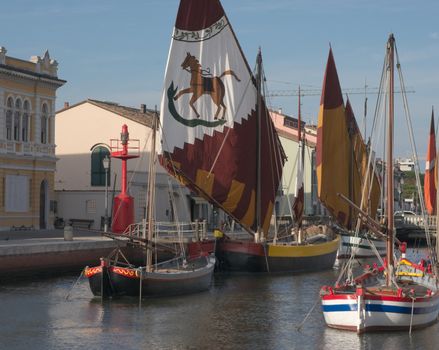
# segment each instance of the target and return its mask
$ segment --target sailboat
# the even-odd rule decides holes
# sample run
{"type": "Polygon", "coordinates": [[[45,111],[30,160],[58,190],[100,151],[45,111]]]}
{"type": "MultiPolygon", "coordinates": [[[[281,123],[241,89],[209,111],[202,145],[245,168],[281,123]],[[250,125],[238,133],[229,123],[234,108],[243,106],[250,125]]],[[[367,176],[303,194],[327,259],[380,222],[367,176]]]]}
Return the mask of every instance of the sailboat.
{"type": "Polygon", "coordinates": [[[336,236],[324,241],[299,245],[291,242],[271,242],[268,234],[285,158],[282,147],[262,95],[263,72],[262,55],[258,52],[255,74],[250,68],[219,0],[181,0],[165,83],[167,94],[162,101],[161,123],[167,136],[161,146],[161,162],[169,172],[187,186],[196,194],[222,210],[249,233],[249,240],[229,238],[225,235],[216,241],[216,254],[221,269],[270,272],[287,271],[294,272],[332,268],[340,239],[336,236]]]}
{"type": "MultiPolygon", "coordinates": [[[[348,198],[359,207],[361,204],[371,217],[376,217],[381,191],[381,186],[376,171],[368,165],[368,156],[369,158],[368,146],[365,142],[359,129],[349,98],[347,98],[345,110],[346,130],[348,136],[348,147],[349,151],[347,155],[348,172],[345,178],[348,184],[348,198]],[[363,187],[367,198],[362,205],[361,201],[363,187]]],[[[372,232],[366,230],[362,230],[357,234],[355,234],[354,220],[355,212],[352,208],[349,208],[348,217],[347,221],[340,220],[339,223],[344,229],[339,231],[341,242],[337,257],[338,261],[342,261],[345,259],[368,259],[376,257],[376,250],[382,258],[386,253],[386,246],[385,242],[372,232]]],[[[343,179],[343,174],[339,170],[338,176],[343,179]]],[[[328,136],[337,138],[338,135],[330,135],[328,136]]]]}
{"type": "MultiPolygon", "coordinates": [[[[430,244],[429,250],[431,261],[426,258],[417,263],[410,260],[406,254],[406,243],[400,243],[399,248],[401,255],[399,259],[395,259],[394,246],[395,240],[393,206],[394,202],[393,169],[394,100],[394,77],[395,53],[402,91],[404,92],[403,80],[393,34],[390,34],[386,48],[386,56],[380,88],[386,85],[387,89],[379,91],[377,111],[383,111],[387,113],[386,130],[386,171],[385,226],[376,221],[358,207],[348,200],[344,200],[346,207],[351,206],[356,209],[358,220],[372,229],[381,232],[386,241],[386,259],[380,265],[366,266],[365,271],[354,277],[355,272],[351,266],[343,270],[334,286],[322,286],[320,293],[324,319],[329,327],[354,331],[360,333],[378,330],[382,331],[408,329],[424,327],[436,322],[439,310],[438,278],[436,264],[436,258],[430,244]]],[[[326,89],[325,84],[322,93],[322,98],[337,102],[337,106],[341,105],[341,93],[339,88],[326,89]]],[[[338,81],[336,70],[329,72],[327,66],[327,74],[336,74],[332,77],[338,81]]],[[[405,109],[408,113],[407,101],[403,93],[405,109]]],[[[331,195],[346,198],[333,192],[331,195]]],[[[410,133],[411,139],[414,134],[410,133]]]]}
{"type": "Polygon", "coordinates": [[[385,243],[377,237],[369,234],[366,238],[364,226],[356,234],[356,210],[348,205],[338,194],[343,195],[375,219],[380,197],[380,184],[376,172],[368,162],[370,153],[360,131],[348,97],[345,107],[335,66],[332,49],[330,49],[324,81],[318,125],[316,155],[318,187],[318,196],[320,201],[327,209],[335,224],[339,227],[338,231],[341,237],[341,243],[337,256],[337,262],[342,262],[348,259],[360,259],[375,258],[375,250],[377,250],[380,256],[384,256],[386,250],[385,243]],[[366,200],[362,201],[363,193],[366,200]]]}
{"type": "MultiPolygon", "coordinates": [[[[91,290],[94,295],[103,297],[128,296],[154,297],[187,294],[208,290],[210,287],[216,261],[214,255],[202,254],[195,256],[187,256],[184,248],[177,250],[176,256],[168,260],[153,263],[153,252],[157,258],[158,251],[154,248],[159,228],[154,220],[155,187],[156,141],[156,131],[158,127],[158,115],[155,116],[152,128],[151,157],[149,166],[147,190],[147,218],[140,223],[128,226],[129,231],[137,231],[139,235],[122,235],[123,238],[128,238],[141,249],[146,250],[146,263],[137,267],[128,260],[120,249],[115,249],[109,256],[102,258],[99,266],[85,267],[85,275],[89,280],[91,290]]],[[[181,230],[179,223],[170,223],[167,227],[173,227],[177,230],[181,230]]],[[[116,239],[117,235],[111,237],[116,239]]]]}
{"type": "MultiPolygon", "coordinates": [[[[209,77],[204,80],[192,82],[194,87],[190,88],[195,96],[200,89],[211,94],[213,103],[218,107],[212,121],[205,120],[199,116],[194,105],[190,102],[192,109],[197,115],[190,120],[180,116],[175,102],[181,95],[190,92],[183,90],[177,91],[173,82],[180,83],[179,77],[180,73],[175,64],[178,60],[184,59],[181,65],[183,73],[187,70],[193,74],[202,73],[198,69],[195,57],[190,55],[189,51],[196,52],[193,48],[186,48],[182,50],[181,43],[192,42],[196,47],[200,47],[200,39],[194,31],[194,23],[186,23],[185,13],[190,9],[194,9],[192,1],[181,1],[170,49],[165,80],[165,87],[160,118],[162,127],[158,127],[158,118],[154,118],[152,143],[150,152],[151,157],[148,175],[147,218],[137,225],[136,232],[142,232],[142,237],[128,237],[140,243],[146,251],[146,264],[142,266],[135,266],[129,262],[120,250],[116,250],[109,257],[101,258],[101,266],[89,267],[85,268],[85,275],[89,280],[91,290],[94,295],[103,297],[114,296],[164,296],[186,294],[209,290],[216,262],[214,254],[202,252],[196,256],[187,256],[184,248],[180,249],[176,257],[163,262],[153,262],[154,243],[157,233],[157,226],[154,220],[155,194],[155,173],[156,155],[168,171],[192,190],[195,185],[188,176],[183,181],[185,167],[183,163],[178,164],[180,157],[167,152],[158,154],[156,149],[180,141],[187,142],[184,136],[184,127],[189,139],[198,136],[192,133],[196,127],[201,130],[224,126],[225,122],[224,115],[226,108],[223,101],[224,97],[224,85],[221,79],[223,75],[231,75],[239,80],[233,71],[225,71],[221,77],[209,77]],[[161,139],[157,148],[156,141],[156,129],[160,130],[161,139]],[[170,125],[169,116],[174,119],[174,125],[170,125]],[[219,115],[222,107],[223,113],[219,115]]],[[[216,15],[215,7],[207,6],[208,1],[201,1],[203,6],[194,7],[203,10],[204,14],[216,15]]],[[[218,23],[211,29],[220,29],[222,23],[218,23]]],[[[181,230],[177,222],[177,230],[181,230]]],[[[205,33],[200,33],[202,38],[205,33]]],[[[195,13],[191,14],[195,19],[195,13]]]]}

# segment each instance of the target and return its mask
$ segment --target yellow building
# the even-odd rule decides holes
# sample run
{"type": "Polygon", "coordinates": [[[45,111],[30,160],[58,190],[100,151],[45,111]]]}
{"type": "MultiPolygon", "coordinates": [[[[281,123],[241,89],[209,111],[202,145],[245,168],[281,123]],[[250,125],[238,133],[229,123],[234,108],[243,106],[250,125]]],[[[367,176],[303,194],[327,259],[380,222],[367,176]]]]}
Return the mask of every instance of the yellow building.
{"type": "Polygon", "coordinates": [[[31,228],[40,229],[53,227],[55,206],[53,201],[54,195],[54,176],[56,167],[54,126],[56,90],[67,81],[57,78],[57,62],[49,57],[47,50],[43,57],[34,56],[28,61],[7,56],[5,47],[0,47],[0,230],[15,228],[31,228]]]}

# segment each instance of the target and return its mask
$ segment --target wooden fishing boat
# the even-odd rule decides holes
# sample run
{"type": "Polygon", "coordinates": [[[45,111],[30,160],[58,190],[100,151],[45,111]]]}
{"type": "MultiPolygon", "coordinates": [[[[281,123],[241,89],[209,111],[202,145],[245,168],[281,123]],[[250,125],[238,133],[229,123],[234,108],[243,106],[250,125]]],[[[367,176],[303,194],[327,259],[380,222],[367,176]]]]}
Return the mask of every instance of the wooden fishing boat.
{"type": "MultiPolygon", "coordinates": [[[[393,171],[393,166],[387,166],[386,170],[387,194],[385,204],[385,227],[359,209],[358,214],[359,220],[375,230],[381,230],[386,239],[386,258],[381,265],[366,266],[364,273],[357,277],[353,277],[354,273],[352,266],[348,266],[340,275],[334,286],[324,286],[321,290],[321,300],[324,318],[329,327],[355,331],[359,333],[374,331],[382,331],[421,328],[436,322],[439,310],[439,302],[437,268],[437,258],[429,244],[429,256],[431,260],[425,259],[416,264],[406,257],[406,243],[400,243],[401,258],[395,259],[394,255],[394,223],[393,206],[394,202],[393,171]]],[[[379,103],[388,103],[388,108],[382,109],[377,105],[377,111],[384,110],[388,113],[387,120],[387,133],[386,137],[387,145],[387,164],[393,164],[394,89],[395,43],[393,33],[388,38],[382,81],[388,83],[382,94],[387,98],[378,100],[379,103]]],[[[330,50],[322,96],[322,102],[328,93],[335,99],[342,99],[341,91],[333,58],[330,50]],[[331,90],[326,89],[330,86],[331,90]]],[[[339,111],[326,110],[328,106],[323,106],[319,119],[325,117],[322,113],[334,114],[339,111]]],[[[402,75],[398,56],[396,51],[398,74],[402,75]]],[[[402,91],[404,92],[404,85],[401,78],[402,91]]],[[[423,207],[423,200],[421,196],[421,203],[423,207]]]]}
{"type": "MultiPolygon", "coordinates": [[[[206,57],[212,59],[209,55],[210,49],[203,42],[208,42],[212,35],[228,29],[222,8],[218,1],[182,0],[178,12],[169,53],[165,77],[165,89],[163,95],[159,129],[158,118],[154,118],[153,131],[150,154],[152,154],[148,174],[147,205],[147,219],[139,224],[143,237],[136,239],[146,251],[146,262],[144,266],[134,266],[125,259],[119,259],[119,250],[114,256],[101,259],[101,265],[85,269],[85,274],[89,279],[91,290],[95,295],[106,296],[122,296],[127,295],[158,296],[184,294],[207,290],[210,286],[215,264],[215,255],[202,253],[198,256],[187,256],[184,248],[179,249],[176,257],[163,263],[153,263],[153,252],[155,239],[157,235],[154,221],[156,148],[160,148],[159,158],[162,165],[173,175],[191,189],[201,185],[188,176],[199,170],[203,177],[208,174],[199,169],[200,164],[188,164],[189,168],[180,162],[179,149],[174,154],[166,150],[167,146],[175,148],[188,146],[192,155],[203,151],[203,147],[193,143],[207,130],[208,147],[219,146],[221,142],[221,137],[213,143],[209,141],[215,134],[215,129],[227,128],[225,116],[227,108],[224,103],[225,93],[223,79],[233,79],[239,82],[238,76],[230,69],[221,70],[222,74],[213,77],[210,71],[203,72],[196,56],[200,57],[201,51],[206,53],[206,57]],[[212,102],[211,114],[202,109],[203,118],[193,104],[203,93],[210,95],[212,102]],[[156,130],[160,131],[160,141],[156,147],[156,130]],[[181,96],[191,93],[192,97],[190,101],[181,96]],[[177,91],[180,87],[187,85],[191,87],[177,91]],[[190,107],[191,115],[184,114],[190,111],[186,107],[190,107]],[[186,75],[191,76],[189,82],[186,75]],[[207,21],[200,21],[203,17],[207,21]]],[[[206,190],[205,178],[201,178],[202,187],[206,190]]],[[[221,39],[225,45],[227,39],[221,39]]]]}
{"type": "Polygon", "coordinates": [[[384,257],[386,254],[386,245],[384,241],[380,238],[368,237],[367,234],[363,234],[355,235],[354,233],[347,231],[343,231],[339,233],[341,241],[339,249],[337,253],[337,259],[341,260],[344,259],[350,259],[352,256],[356,259],[365,259],[376,258],[376,250],[380,256],[384,257]]]}
{"type": "Polygon", "coordinates": [[[213,273],[215,265],[215,257],[206,255],[191,259],[185,260],[178,258],[155,264],[149,272],[146,266],[132,266],[128,264],[122,264],[109,258],[101,259],[101,266],[89,267],[85,268],[85,275],[89,280],[90,287],[92,292],[95,296],[109,297],[120,296],[133,296],[154,297],[190,294],[207,290],[210,288],[213,273]]]}
{"type": "Polygon", "coordinates": [[[333,267],[339,240],[336,235],[311,243],[297,243],[274,241],[269,231],[276,195],[281,179],[285,157],[277,134],[262,95],[263,72],[261,51],[257,56],[256,75],[250,68],[222,6],[218,0],[181,0],[173,49],[176,54],[171,55],[168,64],[168,74],[165,81],[167,93],[162,102],[161,122],[164,130],[175,129],[161,145],[161,161],[171,174],[190,187],[192,191],[222,210],[249,233],[249,240],[223,238],[218,240],[216,247],[220,267],[248,271],[288,271],[297,272],[312,269],[319,270],[333,267]]]}

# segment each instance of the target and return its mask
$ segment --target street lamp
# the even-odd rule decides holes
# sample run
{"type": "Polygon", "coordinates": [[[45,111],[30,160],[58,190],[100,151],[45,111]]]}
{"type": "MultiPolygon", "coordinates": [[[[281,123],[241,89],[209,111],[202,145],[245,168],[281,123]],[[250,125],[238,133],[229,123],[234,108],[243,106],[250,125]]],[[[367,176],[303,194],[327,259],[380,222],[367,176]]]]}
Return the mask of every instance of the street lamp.
{"type": "Polygon", "coordinates": [[[105,208],[104,227],[104,232],[108,232],[108,172],[110,165],[110,159],[107,154],[102,160],[103,166],[105,170],[105,208]]]}

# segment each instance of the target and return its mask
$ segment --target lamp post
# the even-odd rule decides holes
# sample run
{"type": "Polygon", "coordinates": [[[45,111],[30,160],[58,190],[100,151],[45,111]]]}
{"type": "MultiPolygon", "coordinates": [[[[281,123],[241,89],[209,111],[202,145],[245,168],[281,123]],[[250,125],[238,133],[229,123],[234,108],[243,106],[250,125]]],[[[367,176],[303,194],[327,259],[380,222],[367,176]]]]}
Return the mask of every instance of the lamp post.
{"type": "Polygon", "coordinates": [[[103,166],[105,170],[105,208],[104,227],[104,232],[108,232],[108,172],[110,165],[110,159],[107,154],[102,160],[103,166]]]}

